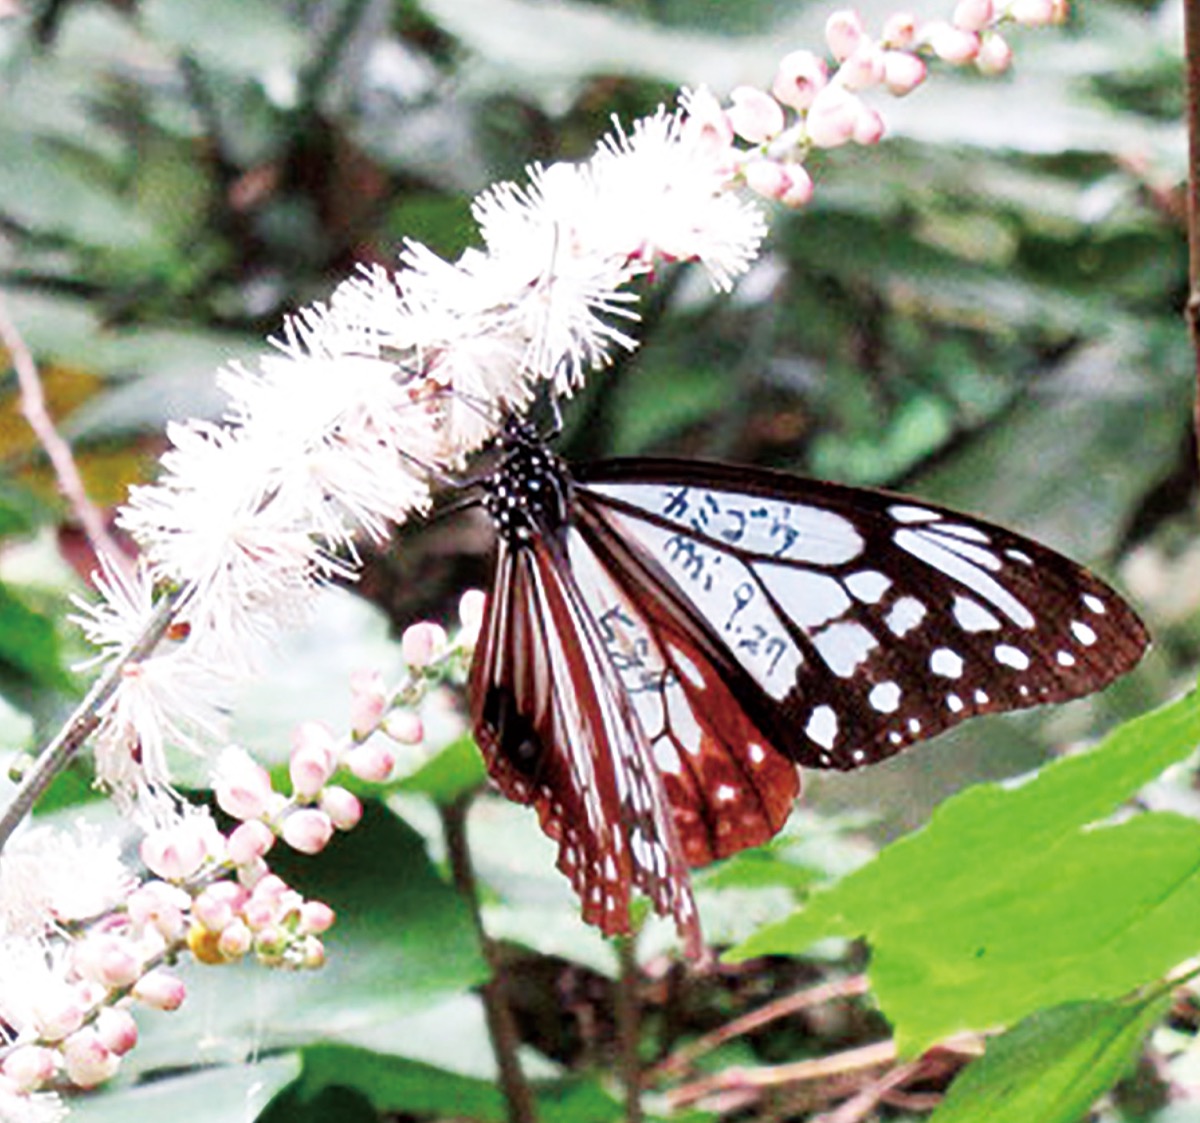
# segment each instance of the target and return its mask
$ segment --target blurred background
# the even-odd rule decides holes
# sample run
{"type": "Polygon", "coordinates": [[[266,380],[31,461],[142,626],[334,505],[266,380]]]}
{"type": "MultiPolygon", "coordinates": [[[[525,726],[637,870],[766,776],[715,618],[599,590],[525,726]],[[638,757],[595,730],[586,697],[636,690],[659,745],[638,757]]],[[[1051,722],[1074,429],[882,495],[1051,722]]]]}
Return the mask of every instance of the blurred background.
{"type": "MultiPolygon", "coordinates": [[[[1088,1],[1060,28],[1011,32],[1016,67],[997,80],[935,67],[928,83],[902,102],[878,101],[890,131],[879,147],[835,149],[813,160],[817,197],[802,213],[773,213],[767,251],[731,297],[715,295],[696,270],[673,269],[643,290],[641,350],[592,380],[566,409],[562,450],[572,459],[659,452],[724,458],[916,493],[1023,531],[1093,566],[1124,589],[1153,628],[1157,648],[1140,670],[1104,695],[1049,714],[980,721],[878,768],[849,777],[809,777],[793,843],[820,873],[922,820],[944,794],[973,780],[1018,774],[1190,684],[1200,655],[1200,541],[1196,534],[1196,449],[1190,431],[1193,362],[1181,314],[1186,291],[1181,5],[1088,1]]],[[[215,369],[260,354],[291,310],[324,297],[360,263],[391,263],[406,238],[453,258],[476,241],[468,207],[474,193],[537,162],[587,158],[615,115],[625,123],[674,101],[679,85],[769,85],[777,58],[793,48],[820,48],[828,6],[779,0],[539,3],[528,0],[143,0],[4,0],[0,22],[0,274],[10,316],[38,358],[53,412],[73,445],[93,500],[111,509],[134,482],[152,478],[166,420],[220,415],[215,369]]],[[[64,616],[90,562],[20,412],[11,371],[0,391],[0,748],[21,749],[52,728],[86,680],[68,669],[83,649],[64,616]]],[[[396,660],[390,634],[421,617],[448,618],[462,589],[486,581],[489,537],[470,517],[403,529],[394,548],[372,559],[360,588],[290,644],[236,717],[242,740],[282,761],[288,723],[310,715],[314,697],[344,721],[344,677],[361,662],[396,660]]],[[[573,926],[565,896],[563,930],[545,923],[543,883],[558,878],[530,820],[489,805],[479,811],[499,929],[543,957],[573,949],[602,977],[612,963],[573,926]]],[[[410,923],[406,988],[450,921],[412,918],[438,895],[438,832],[420,790],[391,800],[393,843],[431,865],[368,928],[410,923]]],[[[361,953],[363,993],[335,1001],[292,1033],[316,1035],[355,1020],[376,976],[361,953]]],[[[437,1008],[476,968],[465,968],[402,998],[405,1014],[437,1008]]],[[[259,991],[235,1044],[271,1045],[271,1002],[259,991]]],[[[543,1053],[571,1063],[569,1032],[541,1028],[543,1053]]],[[[142,1075],[183,1062],[166,1045],[143,1052],[142,1075]]],[[[58,785],[55,804],[85,798],[84,770],[58,785]]],[[[1191,776],[1156,797],[1192,810],[1191,776]]],[[[401,1016],[370,993],[371,1025],[401,1016]]],[[[736,936],[737,898],[712,926],[736,936]]],[[[891,10],[875,2],[858,6],[872,28],[891,10]]],[[[930,0],[920,0],[918,17],[949,15],[930,0]]],[[[199,999],[214,1029],[221,1000],[199,999]]]]}

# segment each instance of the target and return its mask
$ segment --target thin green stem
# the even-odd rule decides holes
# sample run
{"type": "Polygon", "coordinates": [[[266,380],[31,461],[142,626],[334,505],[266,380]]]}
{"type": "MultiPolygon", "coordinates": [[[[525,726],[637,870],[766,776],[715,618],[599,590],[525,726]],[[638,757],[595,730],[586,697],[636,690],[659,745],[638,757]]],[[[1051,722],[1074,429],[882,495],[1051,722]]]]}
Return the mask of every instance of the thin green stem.
{"type": "Polygon", "coordinates": [[[520,1039],[508,999],[497,946],[487,935],[480,912],[477,885],[467,837],[466,818],[472,799],[469,795],[439,809],[454,884],[469,909],[491,977],[481,991],[486,1019],[508,1112],[509,1123],[536,1123],[536,1108],[532,1092],[519,1061],[518,1051],[520,1039]]]}
{"type": "Polygon", "coordinates": [[[179,596],[172,592],[161,599],[141,636],[97,681],[52,741],[41,751],[33,764],[25,773],[13,798],[0,817],[0,851],[58,773],[62,771],[100,723],[102,708],[115,692],[127,668],[150,654],[165,632],[173,616],[179,596]]]}
{"type": "Polygon", "coordinates": [[[1186,315],[1195,358],[1196,384],[1193,406],[1194,431],[1200,448],[1200,0],[1184,0],[1185,41],[1186,108],[1189,149],[1187,195],[1187,219],[1189,254],[1189,279],[1186,315]]]}

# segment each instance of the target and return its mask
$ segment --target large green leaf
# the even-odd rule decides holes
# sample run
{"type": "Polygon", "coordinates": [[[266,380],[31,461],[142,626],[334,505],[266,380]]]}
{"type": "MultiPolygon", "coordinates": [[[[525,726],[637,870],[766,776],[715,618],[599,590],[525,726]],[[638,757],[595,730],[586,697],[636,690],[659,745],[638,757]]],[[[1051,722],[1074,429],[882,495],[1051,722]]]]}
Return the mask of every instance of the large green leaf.
{"type": "Polygon", "coordinates": [[[876,860],[813,898],[804,910],[753,937],[735,950],[737,959],[764,953],[798,953],[825,935],[867,936],[873,947],[872,981],[904,1051],[914,1051],[956,1030],[1010,1024],[1041,1007],[1079,999],[1114,998],[1158,976],[1194,950],[1200,928],[1200,826],[1170,814],[1147,815],[1115,825],[1094,827],[1164,769],[1192,753],[1200,739],[1200,705],[1195,695],[1120,728],[1094,751],[1055,762],[1023,785],[979,785],[944,803],[926,828],[885,849],[876,860]]]}

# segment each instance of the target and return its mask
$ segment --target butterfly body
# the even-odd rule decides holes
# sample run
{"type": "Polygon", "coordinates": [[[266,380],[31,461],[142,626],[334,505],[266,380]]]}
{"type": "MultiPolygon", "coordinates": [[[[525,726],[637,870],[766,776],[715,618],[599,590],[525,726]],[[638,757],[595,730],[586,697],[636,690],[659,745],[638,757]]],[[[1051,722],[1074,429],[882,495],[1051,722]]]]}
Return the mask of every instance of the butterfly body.
{"type": "Polygon", "coordinates": [[[1086,570],[1026,538],[916,500],[760,470],[682,460],[613,460],[571,471],[524,427],[507,429],[501,465],[485,486],[485,502],[498,534],[496,573],[471,674],[473,722],[490,773],[506,796],[536,806],[543,830],[559,844],[559,864],[583,901],[584,916],[607,933],[627,931],[634,889],[675,920],[693,955],[701,942],[687,869],[765,842],[782,828],[799,790],[798,766],[849,769],[876,762],[974,715],[1074,698],[1100,688],[1136,663],[1148,643],[1142,623],[1115,593],[1086,570]]]}

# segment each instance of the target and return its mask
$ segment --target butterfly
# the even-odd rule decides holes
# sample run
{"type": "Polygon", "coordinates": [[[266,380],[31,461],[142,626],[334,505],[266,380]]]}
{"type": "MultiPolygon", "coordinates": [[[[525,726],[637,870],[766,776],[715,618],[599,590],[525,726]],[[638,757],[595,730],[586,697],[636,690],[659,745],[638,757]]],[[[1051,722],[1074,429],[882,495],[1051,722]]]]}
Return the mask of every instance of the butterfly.
{"type": "Polygon", "coordinates": [[[502,432],[500,464],[484,482],[484,501],[498,538],[494,576],[470,673],[472,724],[490,775],[505,797],[535,807],[543,831],[558,844],[558,865],[580,898],[583,917],[609,935],[629,932],[631,903],[638,893],[673,920],[691,957],[703,947],[689,869],[766,842],[782,828],[800,790],[799,767],[849,770],[883,760],[972,716],[1070,699],[1096,691],[1136,665],[1149,644],[1145,627],[1117,593],[1077,564],[1027,538],[917,499],[744,467],[680,459],[623,458],[570,470],[525,423],[510,421],[502,432]]]}

